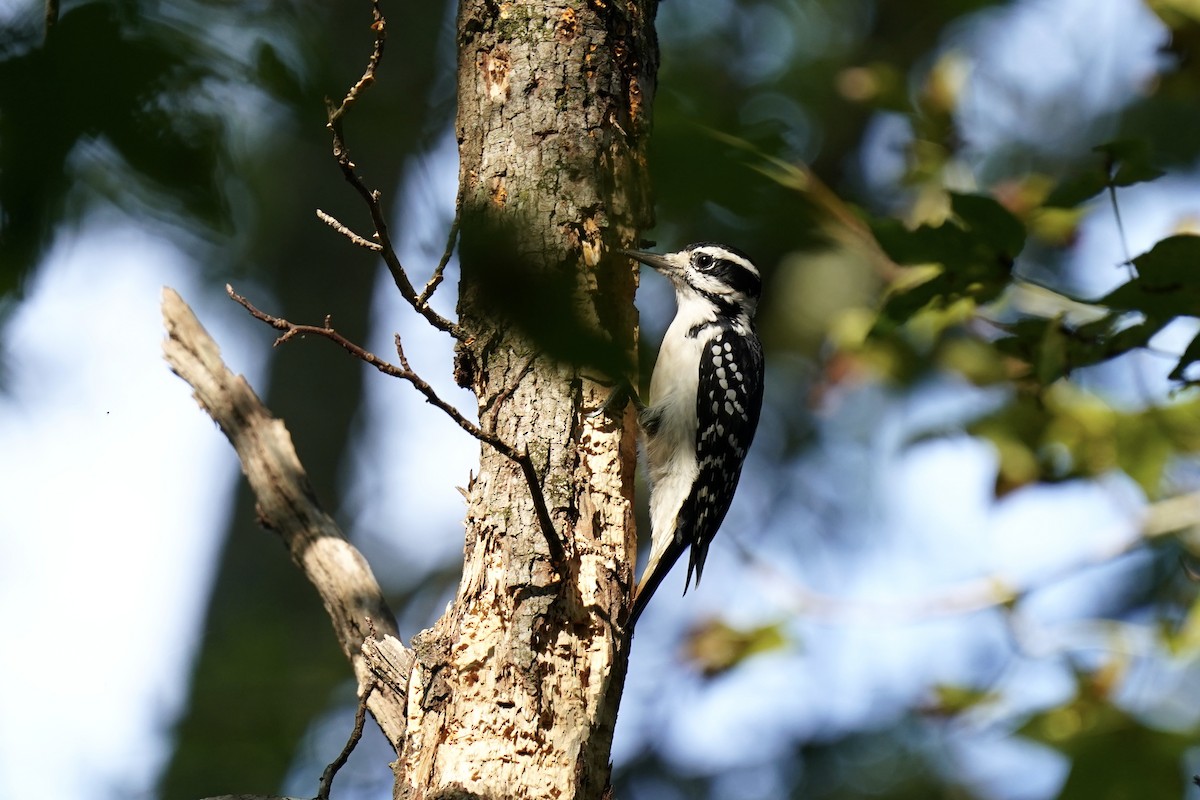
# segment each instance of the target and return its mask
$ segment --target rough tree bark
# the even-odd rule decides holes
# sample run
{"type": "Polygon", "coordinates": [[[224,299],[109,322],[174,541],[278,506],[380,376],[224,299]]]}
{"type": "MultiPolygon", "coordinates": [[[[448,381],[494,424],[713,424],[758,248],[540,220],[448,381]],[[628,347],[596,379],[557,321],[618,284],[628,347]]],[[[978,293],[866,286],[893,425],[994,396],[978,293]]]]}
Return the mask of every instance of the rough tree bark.
{"type": "Polygon", "coordinates": [[[588,365],[548,354],[555,331],[530,332],[528,311],[553,317],[571,309],[561,336],[609,336],[620,349],[635,342],[634,272],[625,259],[608,257],[651,223],[644,154],[657,57],[653,28],[655,3],[562,2],[525,4],[462,0],[458,20],[458,121],[462,229],[458,379],[477,394],[481,426],[532,456],[565,560],[558,564],[552,539],[539,525],[529,486],[514,462],[484,445],[478,474],[469,489],[464,572],[455,602],[440,622],[414,640],[407,734],[397,765],[397,798],[600,798],[608,785],[610,743],[625,670],[627,641],[619,626],[629,593],[634,551],[632,500],[635,450],[633,427],[587,416],[602,403],[606,389],[590,380],[588,365]],[[514,308],[530,301],[544,304],[535,309],[514,308]]]}

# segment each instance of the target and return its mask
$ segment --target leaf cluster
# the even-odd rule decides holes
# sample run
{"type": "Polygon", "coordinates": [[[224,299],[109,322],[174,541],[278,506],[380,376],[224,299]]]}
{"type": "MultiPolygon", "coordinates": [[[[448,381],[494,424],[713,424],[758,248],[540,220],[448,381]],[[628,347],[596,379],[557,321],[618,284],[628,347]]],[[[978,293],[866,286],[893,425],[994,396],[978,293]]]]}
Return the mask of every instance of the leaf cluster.
{"type": "MultiPolygon", "coordinates": [[[[1001,458],[997,486],[1001,493],[1031,482],[1093,477],[1117,469],[1133,477],[1151,497],[1158,493],[1164,473],[1174,456],[1197,452],[1196,399],[1189,397],[1164,405],[1146,398],[1148,407],[1123,412],[1080,389],[1076,376],[1117,358],[1138,352],[1162,359],[1151,340],[1171,324],[1200,317],[1200,237],[1187,232],[1168,236],[1128,262],[1127,280],[1099,298],[1082,299],[1025,278],[1018,259],[1027,248],[1047,249],[1038,224],[1049,216],[1062,220],[1081,204],[1096,201],[1122,187],[1158,179],[1165,173],[1151,165],[1146,142],[1122,141],[1096,147],[1093,160],[1032,203],[1014,211],[994,196],[948,192],[946,218],[910,227],[891,217],[869,219],[870,231],[887,258],[902,268],[881,305],[862,352],[894,379],[913,381],[931,369],[956,372],[977,385],[1006,385],[1015,389],[1008,404],[972,425],[970,431],[993,441],[1001,458]],[[1035,308],[1019,301],[1021,293],[1037,292],[1052,301],[1035,308]]],[[[1175,363],[1168,376],[1180,392],[1196,383],[1192,367],[1200,357],[1200,334],[1181,352],[1164,355],[1175,363]]]]}

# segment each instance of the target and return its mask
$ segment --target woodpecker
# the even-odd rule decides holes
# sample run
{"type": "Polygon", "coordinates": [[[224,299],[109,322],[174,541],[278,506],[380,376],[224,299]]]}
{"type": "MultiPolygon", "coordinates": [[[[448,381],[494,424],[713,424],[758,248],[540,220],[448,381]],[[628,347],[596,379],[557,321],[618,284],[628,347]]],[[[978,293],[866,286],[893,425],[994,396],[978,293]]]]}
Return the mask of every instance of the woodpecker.
{"type": "Polygon", "coordinates": [[[626,627],[633,626],[660,583],[686,549],[691,548],[684,594],[694,575],[698,586],[709,547],[729,508],[760,417],[764,377],[763,353],[753,322],[761,288],[761,273],[741,250],[704,241],[665,255],[639,251],[622,252],[659,272],[673,283],[678,311],[664,336],[652,375],[649,405],[643,405],[635,392],[625,386],[637,409],[651,483],[651,553],[638,587],[626,627]]]}

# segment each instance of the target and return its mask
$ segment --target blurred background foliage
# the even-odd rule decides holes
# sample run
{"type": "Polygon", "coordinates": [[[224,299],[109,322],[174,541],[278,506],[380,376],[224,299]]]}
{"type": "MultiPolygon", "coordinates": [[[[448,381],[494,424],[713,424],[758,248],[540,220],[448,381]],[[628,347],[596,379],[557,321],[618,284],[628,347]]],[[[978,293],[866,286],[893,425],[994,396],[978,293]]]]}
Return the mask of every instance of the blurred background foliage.
{"type": "MultiPolygon", "coordinates": [[[[838,531],[840,521],[871,492],[871,425],[911,406],[932,409],[899,433],[900,454],[937,440],[982,444],[995,461],[990,503],[1063,486],[1119,487],[1143,504],[1116,547],[1101,535],[1073,561],[1023,582],[1006,581],[983,560],[967,585],[920,579],[947,592],[923,604],[877,607],[808,589],[800,578],[764,582],[785,600],[734,620],[703,618],[673,637],[664,656],[695,697],[736,685],[750,697],[803,683],[811,674],[773,683],[760,671],[818,659],[818,637],[807,624],[864,615],[881,625],[927,625],[945,617],[998,632],[956,681],[912,677],[899,698],[835,723],[751,721],[748,744],[719,765],[671,744],[671,706],[640,707],[635,659],[621,721],[640,730],[616,749],[618,797],[1169,798],[1188,796],[1190,773],[1200,771],[1200,611],[1197,558],[1200,343],[1200,201],[1122,226],[1123,197],[1134,191],[1187,192],[1200,151],[1200,6],[1189,0],[1021,0],[670,0],[658,10],[662,58],[652,151],[660,246],[721,239],[750,251],[769,276],[760,324],[771,358],[769,412],[745,481],[764,508],[754,522],[789,539],[783,550],[800,561],[863,560],[872,543],[838,531]],[[1050,592],[1070,593],[1077,635],[1031,637],[1024,628],[1050,592]],[[1136,19],[1127,41],[1089,39],[1090,14],[1136,19]],[[1067,683],[1031,701],[1025,675],[1050,663],[1067,683]],[[1132,566],[1103,570],[1134,553],[1132,566]]],[[[64,2],[57,24],[46,31],[40,4],[6,6],[0,43],[0,310],[14,308],[52,239],[107,204],[177,238],[217,287],[231,276],[251,278],[275,301],[271,312],[304,322],[331,314],[352,339],[368,330],[374,263],[312,219],[317,206],[356,226],[365,216],[329,157],[323,98],[338,95],[359,75],[370,44],[369,9],[296,0],[237,4],[176,0],[64,2]]],[[[278,789],[311,758],[331,708],[344,723],[347,675],[319,606],[271,539],[254,529],[252,501],[242,493],[233,509],[185,712],[159,790],[166,799],[278,789]]],[[[368,180],[392,197],[453,118],[453,4],[429,1],[393,8],[384,77],[346,123],[349,146],[368,180]]],[[[289,347],[273,353],[267,402],[290,426],[321,498],[345,498],[339,470],[353,448],[362,371],[330,347],[289,347]]],[[[423,625],[456,575],[453,563],[391,582],[396,610],[423,625]]],[[[750,574],[777,540],[729,534],[750,574]]],[[[837,662],[827,694],[855,691],[846,677],[869,667],[837,662]]],[[[647,309],[642,367],[653,364],[655,313],[647,309]]],[[[387,779],[362,781],[348,796],[387,796],[387,779]]],[[[938,547],[965,550],[974,531],[964,528],[938,547]]],[[[887,633],[866,650],[887,664],[887,633]]],[[[954,638],[924,660],[952,659],[954,638]]],[[[747,594],[744,582],[715,587],[747,594]]]]}

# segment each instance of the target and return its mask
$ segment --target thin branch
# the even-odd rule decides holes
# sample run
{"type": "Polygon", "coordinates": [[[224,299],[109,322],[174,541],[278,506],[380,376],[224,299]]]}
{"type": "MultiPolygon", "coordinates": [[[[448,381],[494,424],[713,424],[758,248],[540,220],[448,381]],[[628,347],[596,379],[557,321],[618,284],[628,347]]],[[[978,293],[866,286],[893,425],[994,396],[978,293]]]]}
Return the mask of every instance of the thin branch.
{"type": "Polygon", "coordinates": [[[441,410],[459,427],[478,440],[487,444],[520,467],[528,485],[540,527],[547,541],[553,563],[557,566],[565,565],[566,555],[562,541],[553,524],[533,462],[527,450],[522,453],[496,435],[483,429],[469,420],[456,408],[441,398],[430,385],[412,369],[404,353],[399,335],[394,336],[400,365],[391,364],[344,337],[333,328],[328,316],[322,326],[296,324],[261,311],[227,284],[226,291],[233,300],[244,307],[253,317],[284,333],[274,343],[276,347],[298,336],[311,335],[327,338],[355,357],[383,373],[406,381],[425,397],[427,402],[441,410]]]}
{"type": "Polygon", "coordinates": [[[1109,164],[1107,190],[1112,208],[1124,259],[1123,264],[1126,268],[1130,279],[1137,278],[1136,271],[1130,252],[1116,192],[1117,187],[1113,182],[1114,166],[1109,164]]]}
{"type": "Polygon", "coordinates": [[[363,74],[359,79],[347,92],[338,107],[329,109],[329,126],[339,126],[341,118],[348,113],[363,92],[374,83],[376,70],[383,56],[386,39],[386,19],[382,13],[378,0],[372,0],[372,8],[373,20],[371,27],[376,34],[373,51],[363,74]]]}
{"type": "Polygon", "coordinates": [[[334,760],[327,766],[322,775],[316,800],[329,800],[333,781],[337,773],[347,762],[349,757],[361,739],[369,700],[376,687],[373,683],[367,686],[359,701],[351,734],[344,748],[334,760]]]}
{"type": "Polygon", "coordinates": [[[369,706],[391,744],[398,748],[405,735],[405,690],[414,655],[400,644],[394,618],[368,563],[319,504],[284,423],[273,417],[243,377],[234,375],[222,361],[218,347],[176,291],[164,289],[163,316],[168,335],[163,352],[172,370],[193,388],[195,398],[232,443],[257,502],[260,522],[281,537],[293,560],[317,590],[328,613],[341,648],[352,665],[360,686],[374,686],[380,679],[379,661],[363,651],[370,639],[370,653],[380,652],[389,663],[388,691],[373,693],[369,706]]]}
{"type": "Polygon", "coordinates": [[[562,541],[555,528],[542,492],[539,479],[527,447],[521,453],[493,433],[486,431],[468,420],[454,407],[440,398],[432,388],[412,370],[404,353],[400,336],[395,333],[394,342],[403,372],[400,376],[411,383],[426,399],[431,404],[442,410],[457,424],[474,437],[488,444],[520,467],[530,490],[537,518],[548,544],[552,561],[557,566],[565,565],[566,555],[562,541]]]}
{"type": "Polygon", "coordinates": [[[519,465],[533,497],[535,512],[548,545],[552,564],[558,569],[565,568],[567,557],[563,543],[555,528],[541,490],[538,476],[528,449],[527,444],[522,454],[516,455],[505,454],[519,465]]]}
{"type": "Polygon", "coordinates": [[[327,224],[333,229],[347,238],[354,244],[374,252],[381,252],[382,246],[378,243],[365,238],[355,232],[331,215],[318,208],[316,212],[317,217],[327,224]]]}
{"type": "Polygon", "coordinates": [[[333,135],[335,155],[345,178],[359,194],[367,205],[381,247],[379,251],[393,278],[394,283],[404,299],[434,327],[450,334],[456,338],[461,338],[461,333],[457,324],[443,317],[427,305],[419,302],[417,293],[395,251],[380,200],[380,191],[368,189],[356,172],[354,164],[350,161],[340,134],[335,131],[333,135]]]}
{"type": "Polygon", "coordinates": [[[396,253],[390,237],[379,190],[370,190],[359,175],[346,147],[341,124],[344,117],[357,101],[362,93],[374,83],[376,70],[383,56],[387,26],[377,0],[373,0],[372,8],[374,20],[372,26],[376,34],[374,48],[363,75],[350,89],[338,106],[329,108],[327,126],[332,135],[334,156],[345,179],[359,195],[367,206],[374,226],[380,253],[402,297],[433,326],[458,338],[462,338],[457,324],[441,316],[420,299],[396,253]]]}
{"type": "Polygon", "coordinates": [[[48,39],[52,28],[58,23],[60,8],[60,4],[59,0],[45,0],[44,9],[44,38],[48,39]]]}
{"type": "Polygon", "coordinates": [[[442,281],[444,272],[453,254],[458,237],[461,220],[461,199],[456,204],[455,215],[450,228],[442,257],[429,280],[417,299],[418,306],[426,306],[433,293],[442,281]]]}

